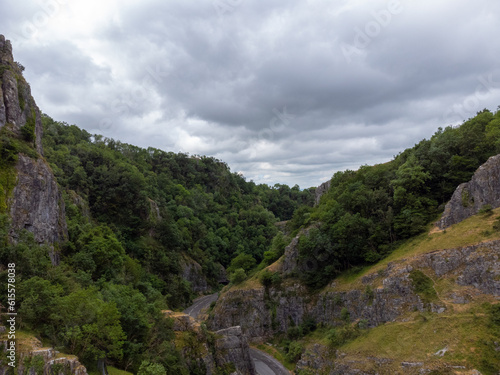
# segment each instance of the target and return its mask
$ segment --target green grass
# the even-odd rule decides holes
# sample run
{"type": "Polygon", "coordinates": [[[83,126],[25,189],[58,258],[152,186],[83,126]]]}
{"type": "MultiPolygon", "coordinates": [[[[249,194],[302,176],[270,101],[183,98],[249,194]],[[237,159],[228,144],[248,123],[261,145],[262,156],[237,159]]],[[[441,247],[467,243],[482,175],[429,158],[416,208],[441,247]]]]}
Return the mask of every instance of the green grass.
{"type": "MultiPolygon", "coordinates": [[[[345,353],[361,357],[374,357],[391,358],[398,364],[402,361],[424,361],[428,363],[446,362],[453,365],[470,367],[471,363],[479,368],[483,355],[481,347],[484,342],[496,340],[491,331],[485,309],[475,305],[471,310],[460,314],[446,315],[414,313],[412,321],[385,324],[369,330],[361,337],[345,345],[340,349],[345,353]],[[442,357],[436,356],[435,353],[447,347],[448,351],[442,357]]],[[[500,370],[500,359],[490,359],[500,370]]]]}
{"type": "Polygon", "coordinates": [[[494,222],[500,215],[500,208],[493,210],[493,215],[476,215],[469,218],[442,231],[436,230],[435,226],[430,226],[427,232],[406,241],[388,256],[376,264],[368,266],[355,268],[345,272],[336,279],[338,287],[352,288],[354,283],[360,284],[361,278],[368,274],[379,272],[385,269],[388,263],[439,250],[457,248],[480,243],[486,241],[500,239],[500,231],[493,229],[494,222]]]}

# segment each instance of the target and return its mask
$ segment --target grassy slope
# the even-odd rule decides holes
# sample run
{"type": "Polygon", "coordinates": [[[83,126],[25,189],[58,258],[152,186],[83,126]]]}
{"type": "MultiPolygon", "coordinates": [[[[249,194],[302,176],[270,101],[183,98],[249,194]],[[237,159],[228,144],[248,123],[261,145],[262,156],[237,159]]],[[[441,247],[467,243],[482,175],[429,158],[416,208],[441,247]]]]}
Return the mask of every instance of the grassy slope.
{"type": "Polygon", "coordinates": [[[380,271],[386,268],[388,263],[398,261],[438,250],[457,248],[489,241],[500,239],[500,231],[493,230],[493,224],[500,215],[500,208],[493,210],[493,214],[487,215],[476,215],[465,220],[443,231],[439,231],[433,225],[428,231],[407,241],[398,248],[386,258],[374,265],[368,266],[357,272],[345,273],[336,279],[336,283],[337,287],[344,287],[348,290],[361,285],[361,278],[366,275],[380,271]]]}
{"type": "MultiPolygon", "coordinates": [[[[472,366],[481,367],[485,359],[483,342],[500,341],[491,330],[488,324],[487,309],[483,302],[496,303],[496,297],[482,295],[465,305],[452,304],[446,302],[448,309],[445,314],[419,313],[410,313],[401,322],[389,323],[366,331],[361,337],[339,348],[342,352],[346,353],[348,359],[361,362],[368,357],[389,358],[394,361],[384,369],[397,374],[401,369],[400,364],[407,361],[422,362],[441,373],[443,363],[469,368],[472,366]],[[444,348],[448,349],[442,358],[434,354],[444,348]]],[[[389,256],[375,265],[368,266],[356,272],[346,273],[336,279],[334,289],[338,291],[365,287],[361,282],[361,277],[386,269],[388,262],[397,262],[438,250],[463,247],[489,241],[500,239],[500,232],[493,229],[494,221],[500,217],[500,209],[495,209],[491,215],[476,215],[443,231],[436,230],[434,226],[427,232],[405,242],[389,256]]],[[[451,291],[456,291],[458,295],[466,287],[460,287],[447,277],[435,281],[434,287],[439,295],[447,294],[451,291]]],[[[321,329],[300,340],[306,348],[316,343],[327,345],[326,334],[328,329],[321,329]]],[[[261,287],[257,274],[235,288],[244,289],[261,287]]],[[[283,362],[283,354],[268,346],[266,351],[283,362]]],[[[500,359],[486,355],[486,360],[496,366],[500,366],[500,359]]],[[[327,287],[324,291],[328,291],[331,287],[327,287]]]]}
{"type": "MultiPolygon", "coordinates": [[[[370,357],[389,358],[393,360],[393,371],[400,370],[400,363],[404,361],[425,362],[427,366],[434,367],[438,372],[443,363],[470,368],[471,365],[482,368],[485,360],[494,366],[500,367],[500,359],[484,353],[483,343],[499,340],[489,325],[485,302],[494,303],[498,300],[494,297],[482,295],[463,305],[446,303],[449,308],[445,314],[411,313],[401,322],[388,323],[369,330],[357,339],[339,348],[352,360],[370,357]],[[442,358],[434,354],[443,348],[449,348],[442,358]]],[[[437,231],[434,227],[428,232],[406,242],[387,258],[375,265],[366,268],[356,273],[346,274],[338,278],[336,288],[348,289],[360,287],[362,276],[383,270],[389,262],[401,261],[422,254],[443,249],[456,248],[493,240],[500,239],[500,232],[493,230],[493,223],[499,217],[500,209],[495,209],[492,215],[476,215],[443,231],[437,231]]],[[[451,291],[460,292],[462,288],[448,278],[444,277],[435,281],[435,288],[439,295],[447,294],[451,291]]]]}

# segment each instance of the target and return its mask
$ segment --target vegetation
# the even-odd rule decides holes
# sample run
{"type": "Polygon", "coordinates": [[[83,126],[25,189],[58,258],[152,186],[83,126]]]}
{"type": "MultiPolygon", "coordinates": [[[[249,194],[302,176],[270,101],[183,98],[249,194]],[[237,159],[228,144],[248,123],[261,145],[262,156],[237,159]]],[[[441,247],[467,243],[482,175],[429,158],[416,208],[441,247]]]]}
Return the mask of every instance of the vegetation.
{"type": "MultiPolygon", "coordinates": [[[[15,261],[18,280],[18,301],[21,327],[40,335],[52,345],[78,356],[92,372],[98,359],[106,359],[107,363],[134,373],[185,373],[187,367],[171,340],[174,336],[170,323],[162,317],[161,309],[186,307],[194,295],[188,282],[182,278],[181,260],[196,261],[202,266],[202,274],[213,288],[217,288],[221,265],[227,268],[233,283],[242,282],[268,251],[283,252],[284,238],[277,235],[276,221],[290,219],[296,208],[303,204],[312,205],[313,197],[311,190],[301,191],[298,187],[257,185],[230,171],[226,164],[214,158],[167,152],[152,148],[144,149],[104,138],[43,116],[44,136],[43,140],[44,154],[51,166],[64,196],[69,236],[67,243],[59,244],[60,265],[53,267],[49,254],[53,250],[46,246],[39,246],[28,231],[22,232],[16,244],[7,244],[8,227],[7,200],[16,184],[15,165],[19,153],[38,158],[35,148],[35,113],[16,135],[9,124],[0,130],[0,258],[2,265],[15,261]]],[[[8,274],[0,272],[0,280],[6,284],[8,274]]],[[[6,306],[4,294],[0,302],[6,306]]]]}
{"type": "MultiPolygon", "coordinates": [[[[456,226],[474,225],[472,230],[450,229],[447,233],[421,234],[436,217],[459,183],[467,181],[478,166],[490,156],[500,152],[500,114],[484,110],[458,128],[441,129],[429,140],[423,140],[388,163],[334,174],[329,191],[313,209],[313,191],[282,185],[257,185],[230,171],[226,164],[214,158],[167,152],[152,148],[144,149],[99,136],[44,116],[44,151],[64,195],[69,236],[67,243],[59,244],[60,264],[55,268],[49,256],[51,248],[37,244],[31,234],[24,230],[16,244],[8,244],[7,200],[15,184],[15,165],[19,152],[37,158],[34,148],[34,118],[24,126],[19,136],[12,133],[7,124],[0,132],[0,260],[2,264],[16,262],[20,327],[32,331],[55,346],[77,355],[93,371],[97,360],[104,360],[117,368],[137,374],[203,373],[198,350],[199,340],[186,332],[176,338],[170,320],[163,318],[162,309],[182,309],[194,297],[190,284],[182,278],[182,260],[196,261],[211,286],[217,289],[221,265],[225,267],[233,284],[241,283],[258,268],[261,272],[252,280],[265,286],[267,296],[271,286],[280,286],[283,279],[270,265],[281,257],[291,237],[303,229],[299,242],[299,260],[303,271],[298,276],[311,288],[321,288],[340,274],[339,284],[350,269],[355,280],[369,266],[372,270],[400,254],[439,248],[444,244],[471,242],[484,235],[485,221],[491,229],[489,236],[499,236],[498,211],[484,206],[484,215],[456,226]],[[275,224],[287,219],[286,234],[280,232],[275,224]]],[[[496,305],[480,310],[491,318],[472,333],[474,318],[465,314],[446,323],[444,317],[431,316],[424,322],[410,322],[423,330],[418,332],[404,324],[407,340],[416,340],[417,346],[408,358],[421,358],[424,354],[419,346],[425,335],[442,344],[430,331],[456,330],[462,338],[471,333],[479,350],[469,358],[487,374],[492,373],[498,364],[494,338],[498,334],[499,310],[496,305]]],[[[367,325],[365,321],[352,322],[347,309],[341,308],[341,325],[328,329],[327,340],[333,346],[368,351],[363,340],[367,337],[383,350],[398,350],[386,339],[402,333],[398,324],[388,324],[361,334],[367,325]]],[[[304,350],[304,339],[317,331],[316,321],[305,319],[299,326],[291,325],[284,340],[284,356],[288,362],[296,362],[304,350]]],[[[426,303],[438,296],[433,281],[419,270],[411,273],[412,285],[426,303]]],[[[363,295],[370,304],[376,293],[367,286],[363,295]]],[[[7,274],[0,271],[0,282],[6,284],[7,274]]],[[[219,369],[223,374],[233,369],[219,369]]]]}
{"type": "MultiPolygon", "coordinates": [[[[469,180],[476,169],[490,157],[500,152],[500,111],[493,113],[485,109],[459,127],[440,129],[428,140],[423,140],[413,147],[402,152],[389,163],[372,166],[363,166],[357,171],[338,172],[332,177],[330,190],[322,198],[319,207],[297,210],[291,221],[292,229],[296,230],[301,226],[310,226],[308,232],[300,237],[299,247],[302,269],[301,279],[312,288],[320,288],[344,271],[354,267],[372,264],[389,255],[401,242],[423,232],[431,221],[435,219],[458,185],[469,180]]],[[[469,205],[469,197],[464,190],[463,203],[469,205]]]]}

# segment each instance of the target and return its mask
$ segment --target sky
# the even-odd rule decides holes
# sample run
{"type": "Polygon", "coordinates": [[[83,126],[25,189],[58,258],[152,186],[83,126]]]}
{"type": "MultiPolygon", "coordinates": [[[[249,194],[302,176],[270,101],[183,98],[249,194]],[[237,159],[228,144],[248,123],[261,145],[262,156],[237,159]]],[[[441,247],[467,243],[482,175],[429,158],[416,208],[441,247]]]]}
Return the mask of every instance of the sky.
{"type": "Polygon", "coordinates": [[[405,149],[432,135],[439,127],[456,126],[485,108],[495,111],[500,104],[500,3],[496,0],[334,0],[38,0],[3,0],[0,9],[0,33],[12,41],[15,59],[26,67],[24,74],[31,86],[33,96],[41,110],[56,120],[78,125],[90,132],[139,146],[215,157],[229,164],[230,169],[257,183],[298,185],[302,188],[316,186],[329,179],[337,171],[386,162],[405,149]]]}

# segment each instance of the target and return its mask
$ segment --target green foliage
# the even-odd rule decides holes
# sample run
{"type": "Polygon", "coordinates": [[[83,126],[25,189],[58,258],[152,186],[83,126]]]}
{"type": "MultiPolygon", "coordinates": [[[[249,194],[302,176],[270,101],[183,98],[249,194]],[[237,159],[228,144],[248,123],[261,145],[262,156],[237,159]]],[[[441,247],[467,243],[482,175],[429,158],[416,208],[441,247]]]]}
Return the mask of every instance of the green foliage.
{"type": "Polygon", "coordinates": [[[141,365],[137,374],[140,375],[166,375],[167,373],[163,365],[162,365],[158,363],[152,363],[148,361],[142,361],[141,365]]]}
{"type": "Polygon", "coordinates": [[[36,125],[36,114],[34,110],[32,112],[32,116],[28,116],[26,123],[21,128],[21,135],[23,139],[27,142],[31,143],[35,141],[36,137],[35,131],[36,125]]]}
{"type": "Polygon", "coordinates": [[[247,277],[247,274],[246,274],[244,269],[242,268],[238,268],[231,274],[230,279],[231,283],[235,284],[239,284],[244,281],[247,277]]]}
{"type": "Polygon", "coordinates": [[[350,314],[347,308],[343,307],[341,310],[340,316],[341,320],[342,320],[347,323],[350,322],[350,314]]]}
{"type": "MultiPolygon", "coordinates": [[[[485,109],[459,127],[440,129],[428,140],[424,140],[401,153],[388,163],[372,166],[363,166],[357,171],[338,172],[332,177],[330,190],[324,194],[319,205],[313,209],[305,208],[302,213],[297,210],[289,225],[294,230],[304,225],[309,226],[309,231],[302,235],[299,244],[301,260],[301,278],[311,288],[321,288],[344,270],[374,263],[391,253],[400,242],[424,231],[429,223],[436,218],[459,184],[469,180],[476,169],[490,157],[500,152],[500,110],[494,114],[485,109]]],[[[473,203],[465,189],[462,196],[464,207],[473,203]]]]}
{"type": "Polygon", "coordinates": [[[370,285],[367,285],[364,293],[369,302],[369,305],[371,305],[375,296],[374,292],[370,285]]]}
{"type": "Polygon", "coordinates": [[[249,254],[241,253],[232,260],[230,265],[227,270],[229,272],[233,272],[237,270],[238,269],[242,269],[246,272],[247,272],[256,266],[256,262],[255,258],[251,255],[249,254]]]}
{"type": "Polygon", "coordinates": [[[288,362],[295,363],[299,360],[304,350],[304,349],[301,343],[296,341],[292,341],[289,345],[285,357],[288,362]]]}
{"type": "Polygon", "coordinates": [[[272,272],[267,269],[266,269],[259,275],[259,279],[260,283],[266,287],[275,286],[279,285],[281,282],[281,276],[279,272],[272,272]]]}
{"type": "Polygon", "coordinates": [[[465,189],[462,190],[461,198],[462,206],[465,207],[465,208],[470,206],[473,202],[471,199],[469,191],[465,189]]]}
{"type": "Polygon", "coordinates": [[[487,205],[483,205],[480,209],[479,212],[479,214],[485,215],[489,215],[488,216],[493,214],[493,209],[491,205],[489,204],[485,204],[487,205]]]}
{"type": "Polygon", "coordinates": [[[340,347],[348,342],[353,340],[360,336],[361,332],[358,326],[353,326],[348,324],[330,329],[327,335],[327,339],[330,344],[331,345],[336,348],[340,347]]]}
{"type": "Polygon", "coordinates": [[[434,288],[434,282],[426,275],[422,271],[418,270],[414,270],[410,272],[410,278],[412,282],[413,287],[416,293],[419,294],[423,301],[426,303],[432,302],[438,298],[436,292],[434,288]]]}

